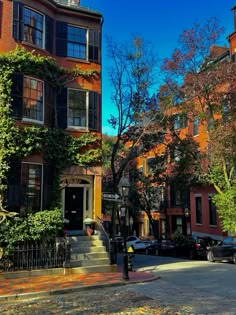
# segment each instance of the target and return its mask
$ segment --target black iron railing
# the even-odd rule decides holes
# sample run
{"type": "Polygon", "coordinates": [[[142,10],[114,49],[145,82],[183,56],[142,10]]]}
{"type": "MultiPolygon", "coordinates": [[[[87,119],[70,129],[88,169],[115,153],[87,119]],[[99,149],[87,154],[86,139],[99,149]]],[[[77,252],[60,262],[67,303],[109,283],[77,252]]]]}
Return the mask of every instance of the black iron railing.
{"type": "Polygon", "coordinates": [[[49,244],[44,242],[27,242],[21,243],[16,246],[12,249],[4,254],[0,260],[0,270],[3,271],[33,270],[38,269],[58,268],[62,267],[66,267],[69,265],[70,257],[70,248],[66,244],[64,240],[60,242],[54,242],[49,244]]]}

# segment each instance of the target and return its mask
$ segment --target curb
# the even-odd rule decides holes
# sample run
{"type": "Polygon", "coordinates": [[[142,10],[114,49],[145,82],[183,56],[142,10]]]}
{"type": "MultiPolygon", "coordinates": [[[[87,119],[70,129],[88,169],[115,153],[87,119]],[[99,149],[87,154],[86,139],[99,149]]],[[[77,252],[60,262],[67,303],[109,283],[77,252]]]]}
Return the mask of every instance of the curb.
{"type": "Polygon", "coordinates": [[[86,285],[75,287],[71,287],[46,291],[33,292],[25,293],[14,294],[10,295],[0,296],[0,302],[14,301],[17,300],[28,298],[36,298],[50,296],[62,294],[72,293],[81,291],[85,290],[96,289],[107,287],[113,287],[133,284],[154,281],[160,278],[160,276],[154,276],[149,279],[141,280],[121,280],[116,282],[110,283],[106,283],[91,285],[86,285]]]}

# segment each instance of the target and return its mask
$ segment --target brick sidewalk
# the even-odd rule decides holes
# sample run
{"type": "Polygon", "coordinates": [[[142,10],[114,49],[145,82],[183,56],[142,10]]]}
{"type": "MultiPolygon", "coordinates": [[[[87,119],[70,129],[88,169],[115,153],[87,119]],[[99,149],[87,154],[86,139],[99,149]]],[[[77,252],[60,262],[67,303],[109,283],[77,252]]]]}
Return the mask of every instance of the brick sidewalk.
{"type": "Polygon", "coordinates": [[[30,277],[24,278],[4,279],[0,280],[0,300],[30,296],[36,295],[36,293],[41,295],[44,294],[50,294],[63,293],[67,290],[77,290],[88,287],[87,288],[96,286],[113,285],[119,285],[131,283],[151,281],[158,278],[151,272],[135,272],[131,271],[133,272],[129,272],[129,280],[123,280],[121,272],[99,273],[81,274],[59,275],[51,275],[30,277]]]}

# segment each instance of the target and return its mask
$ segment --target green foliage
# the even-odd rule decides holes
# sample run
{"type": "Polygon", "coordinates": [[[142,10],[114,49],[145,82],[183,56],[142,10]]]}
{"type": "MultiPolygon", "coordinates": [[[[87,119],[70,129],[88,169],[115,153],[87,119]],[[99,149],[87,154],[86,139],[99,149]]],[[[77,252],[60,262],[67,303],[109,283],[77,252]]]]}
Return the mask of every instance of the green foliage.
{"type": "Polygon", "coordinates": [[[221,220],[223,231],[227,231],[232,233],[234,236],[236,232],[236,184],[229,189],[221,193],[215,194],[212,198],[213,201],[216,205],[219,216],[221,220]]]}
{"type": "Polygon", "coordinates": [[[19,217],[12,219],[8,219],[3,222],[0,226],[0,244],[7,248],[14,246],[17,242],[24,241],[33,241],[42,239],[46,237],[48,238],[57,236],[62,230],[64,222],[61,209],[56,209],[52,210],[46,210],[28,214],[26,218],[19,217]]]}
{"type": "Polygon", "coordinates": [[[74,138],[62,130],[45,128],[34,126],[17,128],[14,121],[11,117],[11,103],[12,73],[19,72],[36,75],[42,79],[48,81],[56,88],[62,87],[68,82],[79,76],[88,79],[98,75],[98,71],[91,69],[87,71],[82,71],[77,65],[75,69],[70,69],[59,67],[53,58],[39,55],[32,51],[27,51],[23,48],[17,47],[14,51],[0,54],[0,152],[0,208],[2,208],[3,198],[6,187],[6,178],[10,167],[9,165],[11,158],[22,158],[36,153],[45,152],[45,158],[49,164],[54,165],[56,169],[55,176],[56,191],[58,191],[60,173],[64,168],[74,164],[77,165],[91,165],[100,160],[101,154],[98,143],[99,139],[95,136],[90,134],[85,134],[78,138],[74,138]]]}

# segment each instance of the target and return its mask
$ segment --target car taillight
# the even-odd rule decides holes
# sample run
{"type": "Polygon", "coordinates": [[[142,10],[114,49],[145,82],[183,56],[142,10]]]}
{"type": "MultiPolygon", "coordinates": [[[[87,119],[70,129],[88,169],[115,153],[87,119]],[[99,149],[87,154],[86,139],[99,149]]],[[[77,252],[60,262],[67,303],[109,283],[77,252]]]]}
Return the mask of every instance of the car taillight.
{"type": "Polygon", "coordinates": [[[198,243],[195,243],[196,248],[200,248],[202,246],[198,243]]]}

